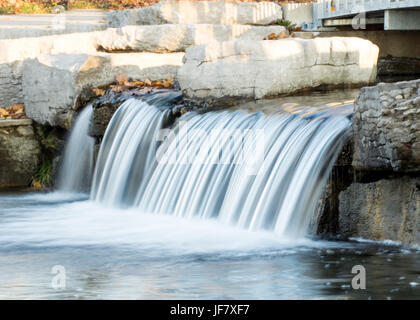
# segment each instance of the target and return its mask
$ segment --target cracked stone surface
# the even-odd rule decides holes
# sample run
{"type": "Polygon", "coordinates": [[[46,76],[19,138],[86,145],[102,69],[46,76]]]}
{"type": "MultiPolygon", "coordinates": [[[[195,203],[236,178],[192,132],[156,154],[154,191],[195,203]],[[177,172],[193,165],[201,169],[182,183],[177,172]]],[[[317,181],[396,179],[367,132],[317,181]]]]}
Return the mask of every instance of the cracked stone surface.
{"type": "Polygon", "coordinates": [[[166,54],[148,53],[135,53],[111,54],[103,53],[94,55],[82,54],[70,54],[42,55],[35,59],[24,60],[23,86],[25,110],[28,117],[41,124],[47,124],[68,129],[71,125],[73,113],[81,106],[77,101],[83,92],[91,92],[91,88],[110,84],[115,81],[115,77],[121,74],[132,80],[144,80],[148,78],[152,80],[166,79],[175,76],[177,70],[182,63],[183,53],[170,53],[166,54]]]}
{"type": "Polygon", "coordinates": [[[192,47],[187,49],[184,59],[184,64],[178,72],[178,78],[182,91],[190,98],[248,97],[257,99],[324,85],[363,85],[373,83],[376,78],[376,67],[378,55],[378,47],[369,41],[358,38],[347,38],[331,37],[333,38],[299,39],[285,39],[274,41],[257,41],[235,40],[192,47]]]}

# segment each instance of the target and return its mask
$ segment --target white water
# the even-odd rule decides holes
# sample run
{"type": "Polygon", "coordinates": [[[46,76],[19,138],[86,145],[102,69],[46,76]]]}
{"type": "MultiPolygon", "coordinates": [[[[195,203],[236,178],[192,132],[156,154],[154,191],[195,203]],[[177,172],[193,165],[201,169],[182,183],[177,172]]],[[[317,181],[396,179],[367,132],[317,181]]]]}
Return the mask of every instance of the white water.
{"type": "Polygon", "coordinates": [[[85,192],[89,190],[92,178],[94,150],[94,138],[89,136],[88,132],[93,109],[91,105],[88,105],[80,114],[76,120],[73,127],[69,138],[67,142],[64,154],[64,158],[60,169],[58,181],[58,189],[63,191],[80,192],[85,192]]]}
{"type": "Polygon", "coordinates": [[[284,108],[271,115],[241,111],[208,112],[204,114],[188,113],[177,122],[173,131],[163,143],[159,143],[159,130],[167,119],[169,111],[143,101],[133,100],[126,101],[115,114],[108,128],[101,147],[91,192],[91,198],[108,205],[137,208],[142,212],[165,214],[190,218],[216,218],[225,223],[236,225],[253,230],[273,230],[279,235],[295,238],[304,236],[315,211],[327,177],[348,135],[351,123],[348,117],[351,112],[351,106],[315,110],[308,108],[294,109],[284,108]],[[155,158],[160,155],[160,162],[155,158]]]}

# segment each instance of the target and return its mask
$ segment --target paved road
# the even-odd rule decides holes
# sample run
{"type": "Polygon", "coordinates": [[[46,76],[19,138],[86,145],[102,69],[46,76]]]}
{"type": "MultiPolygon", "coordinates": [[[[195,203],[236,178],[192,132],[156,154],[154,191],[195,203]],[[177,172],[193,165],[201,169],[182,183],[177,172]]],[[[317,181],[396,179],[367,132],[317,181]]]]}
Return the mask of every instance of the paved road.
{"type": "Polygon", "coordinates": [[[106,28],[106,15],[105,11],[95,10],[73,10],[60,14],[42,14],[4,15],[0,15],[0,39],[11,39],[27,37],[34,37],[46,35],[80,32],[84,32],[102,30],[106,28]]]}

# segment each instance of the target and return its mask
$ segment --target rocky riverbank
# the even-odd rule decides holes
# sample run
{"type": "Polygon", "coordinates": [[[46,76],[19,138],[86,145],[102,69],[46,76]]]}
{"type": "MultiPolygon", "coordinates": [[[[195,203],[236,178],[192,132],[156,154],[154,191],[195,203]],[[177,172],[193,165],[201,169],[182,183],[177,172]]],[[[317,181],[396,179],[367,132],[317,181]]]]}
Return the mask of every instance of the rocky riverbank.
{"type": "Polygon", "coordinates": [[[393,240],[408,244],[420,244],[420,140],[420,80],[414,80],[389,84],[381,83],[372,87],[362,88],[360,95],[355,102],[353,122],[353,135],[343,153],[343,161],[339,161],[333,171],[322,207],[323,214],[320,221],[318,232],[324,234],[378,240],[393,240]]]}

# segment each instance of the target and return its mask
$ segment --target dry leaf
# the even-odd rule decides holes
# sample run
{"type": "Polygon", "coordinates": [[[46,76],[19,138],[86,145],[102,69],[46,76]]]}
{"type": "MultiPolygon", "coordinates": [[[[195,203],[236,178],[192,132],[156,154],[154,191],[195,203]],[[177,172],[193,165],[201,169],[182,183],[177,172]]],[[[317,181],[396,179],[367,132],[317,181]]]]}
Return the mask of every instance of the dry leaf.
{"type": "Polygon", "coordinates": [[[99,96],[103,96],[106,92],[105,90],[97,88],[93,88],[92,90],[95,94],[95,95],[99,96]]]}
{"type": "Polygon", "coordinates": [[[37,190],[41,189],[41,183],[38,181],[34,180],[32,183],[33,188],[37,189],[37,190]]]}

